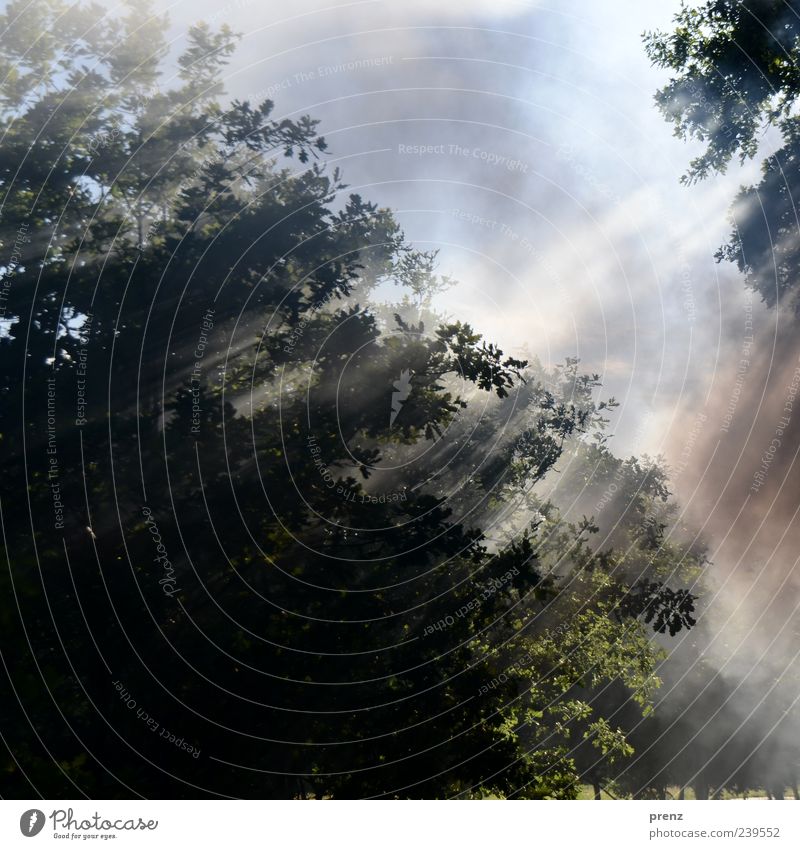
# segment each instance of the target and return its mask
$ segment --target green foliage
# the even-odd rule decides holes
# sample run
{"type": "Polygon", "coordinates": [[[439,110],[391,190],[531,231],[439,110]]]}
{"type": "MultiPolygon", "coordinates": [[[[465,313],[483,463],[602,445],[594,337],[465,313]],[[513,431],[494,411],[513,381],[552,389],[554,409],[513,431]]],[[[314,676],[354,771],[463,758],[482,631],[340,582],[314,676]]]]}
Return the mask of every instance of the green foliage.
{"type": "Polygon", "coordinates": [[[692,161],[683,182],[690,183],[724,171],[735,156],[740,162],[757,156],[764,133],[772,127],[781,135],[782,146],[762,163],[762,181],[756,186],[744,187],[736,198],[731,213],[733,228],[730,241],[718,251],[717,258],[736,262],[748,285],[771,307],[787,299],[795,304],[800,255],[794,199],[798,186],[798,122],[796,106],[800,88],[800,23],[797,3],[774,0],[711,0],[699,6],[683,5],[672,31],[646,34],[645,47],[653,63],[674,73],[670,80],[656,95],[656,103],[679,137],[702,141],[705,150],[692,161]]]}
{"type": "MultiPolygon", "coordinates": [[[[0,166],[6,201],[2,244],[23,231],[7,304],[11,323],[0,343],[0,425],[7,496],[2,503],[9,555],[1,590],[20,607],[2,615],[21,651],[8,661],[17,699],[4,700],[14,753],[2,777],[4,795],[297,797],[576,797],[583,774],[630,758],[629,728],[654,697],[660,651],[647,624],[690,627],[680,546],[665,544],[666,482],[655,464],[616,460],[600,439],[614,401],[598,401],[599,380],[571,360],[553,373],[506,354],[468,325],[436,315],[433,298],[453,282],[435,274],[435,256],[409,246],[391,213],[353,194],[324,163],[325,144],[313,119],[272,120],[272,104],[222,103],[221,71],[234,46],[231,32],[192,28],[175,89],[159,89],[163,23],[146,2],[130,3],[121,18],[100,17],[97,9],[36,2],[36,27],[49,35],[25,61],[8,30],[0,39],[0,58],[19,75],[2,103],[8,134],[0,166]],[[617,525],[622,546],[598,547],[595,520],[567,521],[539,490],[574,452],[592,452],[637,490],[617,525]],[[159,738],[120,697],[115,681],[162,727],[200,749],[197,758],[159,738]],[[373,292],[388,281],[404,292],[397,304],[377,303],[373,292]],[[80,14],[97,23],[70,53],[80,14]],[[105,49],[123,36],[124,51],[105,49]]],[[[21,6],[12,3],[0,23],[10,26],[21,6]]]]}

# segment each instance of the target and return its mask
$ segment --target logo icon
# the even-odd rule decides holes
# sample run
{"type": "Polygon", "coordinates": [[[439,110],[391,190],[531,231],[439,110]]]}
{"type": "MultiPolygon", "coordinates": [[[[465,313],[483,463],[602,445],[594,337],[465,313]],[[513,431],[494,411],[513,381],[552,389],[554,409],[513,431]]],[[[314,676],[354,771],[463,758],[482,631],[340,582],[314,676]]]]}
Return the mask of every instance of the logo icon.
{"type": "Polygon", "coordinates": [[[411,371],[407,369],[401,371],[399,378],[393,384],[395,390],[392,394],[391,408],[389,425],[392,427],[403,405],[410,395],[411,391],[411,371]]]}
{"type": "Polygon", "coordinates": [[[31,809],[24,812],[20,818],[20,829],[23,835],[30,837],[38,835],[45,825],[45,815],[40,809],[31,809]]]}

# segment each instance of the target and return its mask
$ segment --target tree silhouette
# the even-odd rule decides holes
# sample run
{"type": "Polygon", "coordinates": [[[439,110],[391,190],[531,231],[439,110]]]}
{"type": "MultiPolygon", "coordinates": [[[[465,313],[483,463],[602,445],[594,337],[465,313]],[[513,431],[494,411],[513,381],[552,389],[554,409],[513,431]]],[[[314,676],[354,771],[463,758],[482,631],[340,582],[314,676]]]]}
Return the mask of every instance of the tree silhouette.
{"type": "Polygon", "coordinates": [[[798,186],[798,119],[795,108],[800,89],[799,41],[800,21],[797,2],[749,0],[713,0],[698,6],[684,6],[675,17],[675,28],[670,32],[647,33],[644,41],[652,63],[675,73],[655,97],[663,116],[674,125],[677,137],[697,139],[705,146],[703,152],[692,160],[683,181],[689,184],[725,170],[735,156],[740,162],[757,156],[766,129],[776,130],[783,144],[762,162],[762,178],[758,185],[741,188],[731,209],[733,228],[730,241],[720,249],[716,257],[737,263],[747,282],[769,306],[788,301],[796,308],[800,261],[797,213],[794,200],[798,186]]]}
{"type": "Polygon", "coordinates": [[[692,597],[669,566],[678,549],[665,547],[643,501],[631,514],[634,554],[592,548],[593,522],[564,522],[551,502],[534,491],[569,451],[600,451],[609,403],[597,401],[598,380],[571,361],[554,373],[506,354],[465,323],[437,317],[430,298],[453,282],[436,274],[435,256],[411,247],[390,212],[352,193],[324,163],[325,144],[312,118],[275,119],[273,103],[222,102],[221,71],[235,44],[230,31],[193,27],[174,88],[160,89],[164,25],[146,2],[131,2],[120,19],[92,7],[37,1],[33,18],[12,2],[0,20],[0,55],[13,83],[3,97],[3,246],[21,229],[28,237],[2,275],[9,283],[0,361],[4,533],[9,567],[2,572],[3,624],[13,649],[5,652],[4,742],[10,753],[1,784],[5,795],[324,797],[575,796],[591,753],[611,764],[631,755],[619,705],[645,709],[657,686],[654,633],[692,626],[692,597]],[[399,303],[382,303],[373,293],[386,281],[405,288],[399,303]],[[46,35],[28,53],[18,20],[46,35]]]}

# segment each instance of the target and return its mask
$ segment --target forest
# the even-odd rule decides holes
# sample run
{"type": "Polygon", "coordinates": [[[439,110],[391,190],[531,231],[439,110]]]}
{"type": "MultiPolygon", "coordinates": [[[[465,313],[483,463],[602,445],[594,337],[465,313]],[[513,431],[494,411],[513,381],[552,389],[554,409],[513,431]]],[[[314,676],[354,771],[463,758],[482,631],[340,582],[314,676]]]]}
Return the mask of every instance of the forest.
{"type": "MultiPolygon", "coordinates": [[[[393,212],[347,184],[347,164],[332,164],[324,127],[314,114],[283,117],[279,97],[253,102],[229,97],[223,80],[239,39],[227,25],[195,23],[181,55],[172,56],[166,22],[148,0],[129,0],[113,13],[91,3],[11,0],[0,15],[0,197],[0,507],[4,555],[0,577],[2,797],[332,799],[703,799],[739,796],[800,797],[799,670],[774,651],[744,689],[715,662],[713,562],[703,530],[681,507],[664,457],[616,453],[611,436],[618,407],[594,363],[574,356],[550,367],[531,338],[528,353],[504,350],[441,300],[458,289],[436,250],[413,245],[393,212]]],[[[798,181],[799,3],[712,1],[683,8],[670,31],[648,33],[640,47],[671,78],[656,95],[657,108],[699,155],[687,158],[686,190],[736,161],[759,157],[764,126],[780,141],[763,163],[762,180],[729,200],[740,213],[719,256],[771,310],[795,307],[799,258],[793,190],[798,181]]]]}

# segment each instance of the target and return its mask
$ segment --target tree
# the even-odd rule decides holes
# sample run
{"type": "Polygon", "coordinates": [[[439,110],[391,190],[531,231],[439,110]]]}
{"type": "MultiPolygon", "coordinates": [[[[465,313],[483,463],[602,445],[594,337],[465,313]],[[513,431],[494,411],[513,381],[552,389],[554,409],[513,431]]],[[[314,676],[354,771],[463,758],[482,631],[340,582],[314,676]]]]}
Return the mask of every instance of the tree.
{"type": "Polygon", "coordinates": [[[775,129],[783,144],[762,162],[762,179],[758,185],[741,188],[730,213],[734,225],[730,241],[720,249],[716,257],[737,263],[747,282],[769,307],[786,302],[796,308],[800,263],[797,213],[794,200],[797,194],[800,129],[796,108],[800,87],[800,20],[797,3],[778,0],[711,0],[700,6],[684,6],[676,16],[674,31],[649,33],[645,38],[647,53],[654,64],[675,74],[655,97],[664,118],[673,123],[677,137],[697,139],[705,145],[704,151],[692,161],[683,182],[690,183],[724,171],[735,156],[740,162],[757,157],[765,130],[775,129]]]}
{"type": "MultiPolygon", "coordinates": [[[[609,567],[614,552],[597,553],[587,544],[592,522],[564,524],[552,504],[534,493],[569,447],[606,424],[596,376],[581,374],[574,360],[553,374],[506,354],[465,323],[436,316],[431,297],[452,282],[436,274],[435,257],[409,246],[391,213],[351,192],[324,164],[325,143],[312,118],[272,119],[273,104],[221,103],[220,70],[232,50],[232,34],[193,27],[175,90],[158,89],[164,53],[160,21],[142,1],[120,19],[54,2],[37,2],[35,27],[50,34],[41,54],[22,59],[14,37],[0,38],[2,61],[29,80],[1,104],[12,143],[2,164],[6,233],[30,223],[24,259],[6,270],[9,318],[0,347],[4,483],[2,510],[8,557],[2,592],[15,603],[3,614],[16,650],[3,655],[11,695],[3,700],[9,757],[2,781],[5,795],[306,797],[575,796],[587,745],[607,760],[631,753],[606,688],[643,709],[658,683],[649,631],[691,627],[691,599],[651,571],[646,582],[609,567]],[[397,304],[376,303],[372,292],[392,281],[404,292],[397,304]]],[[[22,6],[12,3],[0,23],[11,26],[22,6]]]]}
{"type": "MultiPolygon", "coordinates": [[[[799,233],[795,199],[799,189],[797,100],[800,93],[800,10],[796,2],[715,0],[695,6],[683,5],[672,31],[646,34],[645,47],[654,64],[674,74],[656,96],[656,102],[678,137],[702,142],[705,150],[692,161],[683,181],[688,184],[725,170],[735,157],[741,162],[758,157],[765,134],[778,139],[777,151],[762,160],[760,183],[740,189],[732,207],[733,231],[729,242],[718,251],[717,258],[736,262],[748,286],[757,291],[768,306],[798,309],[799,233]]],[[[715,671],[712,647],[717,636],[702,618],[688,649],[671,660],[672,674],[665,687],[680,686],[680,696],[656,711],[656,722],[668,740],[662,750],[681,752],[668,758],[676,782],[694,785],[699,795],[765,788],[770,796],[782,796],[785,786],[797,788],[796,712],[796,673],[782,662],[791,655],[790,636],[773,639],[768,657],[761,656],[742,678],[726,669],[726,656],[715,671]]],[[[726,641],[751,644],[756,622],[726,626],[726,641]]],[[[767,596],[759,602],[751,599],[760,616],[768,616],[776,601],[767,596]]]]}

